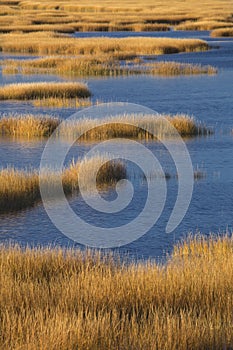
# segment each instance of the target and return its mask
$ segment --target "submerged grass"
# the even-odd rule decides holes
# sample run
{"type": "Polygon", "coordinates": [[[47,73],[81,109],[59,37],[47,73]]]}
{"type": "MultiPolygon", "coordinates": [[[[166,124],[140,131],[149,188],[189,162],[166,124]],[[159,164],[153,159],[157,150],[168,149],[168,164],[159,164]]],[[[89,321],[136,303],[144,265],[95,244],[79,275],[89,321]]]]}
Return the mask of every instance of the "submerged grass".
{"type": "Polygon", "coordinates": [[[74,98],[78,97],[81,98],[85,98],[90,97],[91,93],[86,85],[81,83],[67,82],[40,82],[36,83],[20,83],[4,85],[0,85],[0,100],[8,100],[12,99],[19,100],[28,100],[48,98],[74,98]]]}
{"type": "Polygon", "coordinates": [[[165,265],[159,265],[154,262],[121,264],[119,257],[101,252],[44,248],[32,249],[22,249],[18,246],[0,247],[1,283],[0,306],[1,313],[0,322],[1,335],[0,347],[7,349],[42,349],[47,350],[64,349],[120,349],[124,350],[177,349],[185,350],[214,349],[230,349],[233,345],[232,327],[233,291],[233,241],[229,236],[204,238],[200,236],[188,240],[176,247],[165,265]]]}
{"type": "Polygon", "coordinates": [[[0,170],[0,213],[20,210],[34,205],[41,201],[40,185],[47,186],[49,191],[52,186],[57,186],[61,177],[63,185],[65,194],[71,194],[75,191],[78,191],[78,180],[80,164],[82,164],[84,168],[86,189],[91,191],[89,180],[91,175],[93,167],[99,166],[100,168],[96,178],[96,183],[100,188],[103,186],[109,186],[117,181],[126,177],[126,169],[124,164],[120,160],[110,161],[108,157],[98,155],[88,159],[84,159],[72,164],[67,168],[63,170],[61,174],[57,172],[44,169],[39,183],[39,176],[37,171],[30,171],[18,170],[10,168],[0,170]]]}

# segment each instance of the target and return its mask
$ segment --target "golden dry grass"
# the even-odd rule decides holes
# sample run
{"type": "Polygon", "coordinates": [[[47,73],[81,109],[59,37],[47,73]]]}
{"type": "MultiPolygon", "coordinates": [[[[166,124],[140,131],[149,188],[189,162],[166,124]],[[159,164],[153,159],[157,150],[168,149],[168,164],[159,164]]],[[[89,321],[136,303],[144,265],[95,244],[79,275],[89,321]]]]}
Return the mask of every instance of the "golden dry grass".
{"type": "MultiPolygon", "coordinates": [[[[181,136],[188,137],[199,135],[205,135],[212,132],[199,122],[192,117],[182,114],[153,116],[155,115],[136,115],[130,114],[128,115],[122,115],[111,117],[91,119],[88,118],[65,120],[56,131],[57,136],[64,138],[79,138],[80,141],[87,141],[87,142],[121,137],[122,138],[147,139],[167,138],[174,136],[174,126],[181,136]]],[[[58,119],[48,116],[22,115],[17,114],[13,115],[6,115],[0,118],[0,135],[35,137],[50,136],[62,121],[58,119]]]]}
{"type": "Polygon", "coordinates": [[[167,30],[172,26],[176,26],[180,24],[185,26],[187,20],[187,26],[196,22],[223,22],[232,23],[233,3],[229,0],[203,0],[201,6],[194,0],[181,1],[177,0],[171,0],[168,5],[161,0],[155,2],[151,0],[147,0],[143,2],[127,1],[119,0],[116,5],[107,0],[102,0],[97,3],[91,0],[87,3],[83,0],[78,2],[74,1],[51,1],[41,0],[35,1],[30,0],[12,3],[8,2],[1,2],[0,7],[0,13],[3,19],[1,27],[2,31],[11,30],[26,30],[29,25],[31,31],[36,30],[40,25],[42,30],[50,29],[60,31],[64,30],[91,31],[108,31],[167,30]]]}
{"type": "Polygon", "coordinates": [[[211,34],[212,37],[233,37],[233,27],[231,28],[217,29],[212,31],[211,34]]]}
{"type": "Polygon", "coordinates": [[[56,98],[52,97],[50,98],[36,99],[32,101],[33,105],[36,107],[41,107],[60,108],[73,108],[88,107],[92,105],[92,103],[91,99],[87,98],[56,98]]]}
{"type": "Polygon", "coordinates": [[[168,76],[185,75],[193,75],[206,74],[210,75],[217,74],[217,68],[214,67],[210,65],[193,64],[174,62],[165,61],[163,62],[159,62],[147,64],[148,69],[148,73],[154,75],[168,76]]]}
{"type": "Polygon", "coordinates": [[[0,345],[1,349],[23,349],[38,350],[77,349],[81,350],[94,349],[142,350],[161,349],[170,350],[231,349],[233,345],[232,313],[233,305],[233,245],[232,238],[226,237],[210,238],[196,237],[176,247],[165,265],[158,265],[154,262],[121,264],[117,256],[92,251],[66,250],[45,248],[37,249],[21,249],[17,246],[7,247],[2,246],[0,250],[1,282],[0,307],[0,326],[1,332],[0,345]]]}
{"type": "Polygon", "coordinates": [[[10,116],[3,116],[0,120],[0,135],[21,136],[27,136],[28,138],[35,137],[39,137],[50,136],[55,129],[56,129],[60,122],[60,119],[54,118],[47,116],[40,116],[36,117],[35,115],[16,115],[18,114],[10,116]]]}
{"type": "Polygon", "coordinates": [[[167,138],[175,136],[174,127],[182,137],[189,137],[199,135],[208,134],[210,131],[205,126],[198,122],[194,118],[181,114],[172,116],[170,115],[163,115],[157,117],[153,115],[134,115],[122,115],[98,119],[91,119],[85,118],[78,120],[70,120],[63,122],[57,131],[58,137],[73,138],[79,138],[80,141],[88,141],[86,142],[116,138],[130,138],[142,140],[149,139],[167,138]],[[100,123],[105,124],[100,126],[100,123]],[[86,132],[85,130],[90,130],[86,132]]]}
{"type": "Polygon", "coordinates": [[[192,64],[175,62],[170,61],[162,62],[145,63],[141,58],[130,54],[126,55],[121,54],[117,55],[109,54],[98,54],[94,55],[68,58],[63,56],[53,56],[35,59],[19,60],[7,60],[3,62],[2,74],[56,74],[64,76],[75,76],[79,77],[100,76],[117,76],[121,75],[125,76],[143,74],[168,76],[181,75],[212,74],[216,74],[218,70],[214,67],[209,65],[192,64]],[[123,60],[125,64],[121,64],[123,60]]]}
{"type": "Polygon", "coordinates": [[[99,187],[112,185],[117,181],[126,177],[126,169],[124,164],[119,160],[109,162],[107,155],[102,156],[98,155],[91,158],[79,160],[77,163],[73,163],[60,174],[59,172],[43,170],[39,184],[39,176],[37,171],[18,170],[10,168],[0,170],[0,213],[20,210],[34,205],[41,201],[40,188],[40,184],[48,187],[48,192],[51,186],[57,186],[59,183],[59,179],[62,178],[64,192],[71,195],[74,191],[78,191],[78,177],[80,164],[82,163],[86,174],[85,179],[85,185],[87,190],[91,190],[88,179],[90,178],[93,167],[98,166],[99,164],[100,169],[97,175],[96,183],[99,187]],[[101,163],[104,166],[100,167],[101,163]]]}
{"type": "Polygon", "coordinates": [[[2,34],[0,37],[0,50],[6,52],[23,52],[34,53],[42,55],[91,55],[108,53],[115,54],[147,55],[164,54],[183,52],[203,51],[209,49],[207,42],[199,39],[184,39],[162,38],[143,37],[113,38],[100,37],[98,38],[71,38],[65,35],[45,32],[40,32],[35,35],[34,33],[24,34],[17,33],[11,34],[2,34]]]}
{"type": "Polygon", "coordinates": [[[19,100],[28,100],[48,98],[74,98],[78,97],[81,98],[85,98],[90,97],[91,94],[86,85],[81,83],[67,82],[40,82],[34,83],[20,83],[4,85],[0,85],[0,100],[8,100],[12,99],[19,100]]]}
{"type": "Polygon", "coordinates": [[[194,22],[190,21],[190,22],[188,21],[177,26],[176,27],[177,30],[211,30],[219,28],[225,28],[231,26],[231,24],[233,28],[233,23],[221,21],[211,20],[204,20],[200,21],[196,21],[194,22]]]}

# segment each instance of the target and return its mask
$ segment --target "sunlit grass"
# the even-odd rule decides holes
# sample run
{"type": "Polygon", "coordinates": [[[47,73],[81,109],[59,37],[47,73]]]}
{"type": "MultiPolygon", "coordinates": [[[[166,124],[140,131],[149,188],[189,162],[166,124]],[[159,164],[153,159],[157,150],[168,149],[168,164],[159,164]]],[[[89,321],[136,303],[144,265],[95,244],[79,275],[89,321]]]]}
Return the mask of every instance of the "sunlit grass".
{"type": "Polygon", "coordinates": [[[190,75],[203,74],[216,74],[218,70],[214,67],[209,65],[192,64],[175,62],[170,61],[145,63],[140,56],[136,56],[131,54],[126,55],[120,54],[97,54],[95,55],[91,55],[68,58],[63,56],[54,56],[35,59],[19,60],[6,60],[2,70],[3,74],[58,74],[58,75],[83,77],[94,76],[123,76],[143,74],[158,76],[190,75]]]}
{"type": "Polygon", "coordinates": [[[154,262],[121,264],[117,255],[105,254],[100,252],[43,248],[33,249],[21,249],[17,246],[7,247],[2,246],[0,250],[1,282],[0,307],[1,312],[0,325],[1,332],[0,347],[7,349],[42,349],[47,350],[64,349],[125,349],[129,350],[162,349],[170,350],[175,349],[231,349],[233,342],[232,332],[233,286],[233,245],[232,238],[226,237],[210,238],[196,237],[176,246],[166,265],[159,265],[154,262]]]}
{"type": "Polygon", "coordinates": [[[147,65],[149,74],[156,75],[168,76],[185,75],[192,75],[205,74],[212,75],[217,73],[217,68],[214,67],[210,65],[193,64],[174,62],[165,61],[163,62],[159,62],[151,64],[151,63],[147,65]]]}
{"type": "Polygon", "coordinates": [[[16,115],[6,115],[0,118],[0,134],[14,136],[26,136],[30,137],[45,136],[50,136],[54,130],[59,138],[76,138],[80,141],[94,141],[120,137],[124,138],[145,139],[169,138],[175,136],[175,129],[183,137],[189,137],[208,134],[213,132],[197,121],[193,118],[187,115],[181,114],[173,115],[138,115],[134,114],[122,115],[111,117],[89,119],[89,118],[63,120],[48,116],[39,116],[14,114],[16,115]]]}
{"type": "Polygon", "coordinates": [[[138,139],[153,139],[170,137],[174,136],[175,130],[183,137],[211,134],[213,132],[192,117],[183,114],[171,115],[143,115],[131,114],[121,115],[110,117],[89,119],[91,118],[74,119],[62,120],[48,116],[25,115],[15,114],[13,115],[6,115],[0,118],[0,134],[12,136],[26,136],[30,137],[45,136],[50,136],[54,130],[59,138],[79,138],[80,141],[94,141],[120,137],[126,137],[138,139]]]}
{"type": "Polygon", "coordinates": [[[0,50],[7,52],[23,52],[34,53],[42,55],[56,55],[60,54],[81,55],[99,54],[108,53],[117,54],[121,53],[125,54],[144,55],[165,54],[183,52],[203,51],[209,49],[207,42],[199,39],[184,39],[162,38],[143,37],[113,38],[100,37],[96,38],[71,38],[65,35],[43,32],[35,35],[34,33],[24,34],[2,34],[0,37],[0,50]]]}
{"type": "MultiPolygon", "coordinates": [[[[231,25],[229,22],[212,20],[200,20],[202,21],[198,21],[192,22],[194,21],[188,21],[178,25],[176,28],[178,30],[213,30],[213,29],[229,27],[231,25]]],[[[233,22],[232,25],[233,27],[233,22]]]]}
{"type": "Polygon", "coordinates": [[[153,140],[153,139],[174,137],[177,131],[182,137],[189,137],[206,134],[210,132],[205,126],[198,122],[193,118],[186,115],[179,114],[174,116],[168,115],[162,115],[158,116],[150,115],[136,115],[131,114],[127,115],[122,115],[99,119],[91,119],[85,118],[78,120],[69,120],[63,122],[57,131],[58,137],[77,138],[82,141],[94,141],[115,138],[130,138],[142,140],[148,139],[153,140]]]}
{"type": "Polygon", "coordinates": [[[2,85],[0,87],[0,100],[8,100],[12,99],[19,100],[28,100],[48,98],[74,98],[78,97],[81,98],[85,98],[90,97],[90,92],[88,88],[85,84],[80,83],[68,82],[35,82],[31,83],[21,83],[2,85]]]}
{"type": "Polygon", "coordinates": [[[44,116],[26,115],[19,115],[15,114],[17,115],[3,116],[0,120],[0,135],[21,136],[26,136],[30,138],[33,137],[39,137],[50,136],[55,129],[56,129],[60,122],[60,120],[56,118],[53,118],[49,116],[44,116]]]}
{"type": "Polygon", "coordinates": [[[88,98],[59,98],[49,97],[51,98],[36,99],[32,101],[33,105],[36,107],[41,107],[60,108],[73,108],[88,107],[92,105],[92,103],[90,99],[88,98]]]}
{"type": "Polygon", "coordinates": [[[232,28],[228,28],[218,29],[212,31],[211,34],[212,37],[233,37],[233,25],[232,28]]]}
{"type": "Polygon", "coordinates": [[[24,31],[47,30],[64,31],[62,32],[79,31],[149,31],[168,30],[172,27],[177,28],[180,24],[185,29],[193,25],[192,29],[213,28],[215,22],[232,23],[233,3],[229,0],[206,0],[202,1],[201,6],[194,0],[181,1],[177,0],[171,0],[168,7],[162,0],[155,1],[147,0],[143,2],[136,2],[120,0],[115,4],[107,0],[102,0],[97,3],[92,0],[87,2],[83,0],[78,2],[74,1],[51,1],[39,0],[37,1],[26,0],[18,2],[11,2],[2,1],[0,5],[1,25],[1,31],[13,31],[20,30],[24,31]]]}
{"type": "Polygon", "coordinates": [[[100,169],[97,175],[96,183],[99,187],[112,185],[117,181],[126,177],[126,169],[124,164],[120,160],[110,161],[108,155],[104,156],[96,155],[91,158],[79,160],[77,163],[73,163],[61,173],[51,170],[42,169],[42,174],[39,183],[39,176],[37,171],[21,170],[10,168],[0,170],[0,213],[20,210],[34,205],[41,201],[40,185],[47,186],[49,191],[50,188],[58,185],[61,177],[65,194],[71,194],[75,191],[77,192],[79,187],[78,182],[78,177],[80,165],[82,162],[84,168],[85,180],[85,185],[87,190],[92,190],[89,179],[92,174],[93,167],[99,165],[100,169]]]}

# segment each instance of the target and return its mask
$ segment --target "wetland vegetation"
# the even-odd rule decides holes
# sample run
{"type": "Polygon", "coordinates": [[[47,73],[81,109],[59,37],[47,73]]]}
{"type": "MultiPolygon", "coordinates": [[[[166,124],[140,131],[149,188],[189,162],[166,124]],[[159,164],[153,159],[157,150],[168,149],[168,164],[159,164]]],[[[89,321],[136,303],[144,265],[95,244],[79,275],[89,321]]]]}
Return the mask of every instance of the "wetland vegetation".
{"type": "Polygon", "coordinates": [[[233,241],[227,236],[206,238],[198,236],[175,246],[165,265],[157,264],[155,262],[122,264],[119,256],[96,251],[64,250],[57,248],[21,248],[17,246],[0,247],[1,284],[0,305],[1,312],[0,325],[1,332],[0,347],[9,349],[24,348],[49,350],[54,349],[72,349],[77,347],[81,350],[92,349],[173,349],[213,349],[230,348],[232,343],[233,275],[233,241]]]}
{"type": "MultiPolygon", "coordinates": [[[[34,212],[41,204],[40,185],[57,187],[61,182],[67,199],[80,197],[79,184],[80,166],[84,166],[85,188],[89,192],[93,168],[99,168],[96,180],[98,190],[105,195],[120,180],[128,177],[127,164],[119,159],[110,162],[107,154],[88,158],[84,156],[70,162],[60,171],[45,169],[40,173],[36,166],[24,167],[25,157],[37,156],[35,140],[44,144],[54,131],[58,140],[63,141],[77,137],[80,155],[93,143],[114,138],[129,138],[155,146],[159,145],[158,139],[172,139],[177,132],[189,145],[193,159],[198,159],[202,164],[193,171],[194,180],[200,180],[200,193],[195,187],[189,214],[192,218],[178,230],[183,233],[202,224],[198,219],[205,217],[203,232],[207,232],[213,221],[224,218],[228,209],[232,223],[232,189],[231,168],[227,162],[228,151],[232,160],[232,142],[228,134],[226,143],[220,144],[226,135],[221,131],[221,140],[215,136],[220,148],[215,152],[214,141],[202,143],[210,138],[198,137],[212,134],[215,126],[229,123],[230,88],[224,96],[223,88],[217,79],[222,73],[221,64],[213,60],[212,51],[218,59],[218,47],[213,42],[233,36],[233,3],[229,0],[203,0],[201,4],[194,0],[180,1],[146,0],[142,2],[120,0],[115,4],[109,0],[92,1],[2,0],[0,4],[0,30],[1,74],[0,97],[1,106],[0,129],[1,152],[10,164],[0,169],[0,211],[1,235],[0,254],[0,349],[58,350],[75,349],[161,350],[166,349],[232,349],[233,271],[233,242],[231,234],[223,236],[197,235],[177,244],[154,231],[148,239],[144,237],[138,244],[146,247],[150,257],[156,235],[163,250],[171,244],[174,248],[163,264],[151,260],[135,261],[117,253],[65,248],[60,236],[52,236],[53,230],[41,211],[34,212]],[[73,110],[98,103],[98,98],[105,101],[119,98],[155,106],[166,112],[157,117],[149,114],[128,114],[91,119],[65,120],[64,114],[57,112],[67,108],[73,110]],[[180,31],[211,31],[196,37],[163,37],[165,34],[180,31]],[[160,79],[160,86],[151,85],[146,89],[136,82],[136,78],[160,79]],[[190,116],[194,107],[204,120],[211,120],[211,128],[190,116]],[[206,165],[214,163],[213,179],[208,177],[209,186],[206,191],[206,165]],[[36,235],[48,236],[53,248],[38,239],[40,247],[34,247],[36,235]],[[227,181],[220,184],[216,179],[222,163],[227,181]],[[124,77],[117,86],[124,94],[114,95],[114,77],[124,77]],[[78,37],[77,32],[95,32],[97,37],[78,37]],[[92,83],[101,77],[111,82],[108,86],[92,83]],[[118,37],[102,37],[103,32],[120,32],[118,37]],[[93,91],[105,86],[101,95],[94,96],[93,91]],[[197,81],[191,94],[189,90],[192,79],[197,81]],[[48,114],[47,107],[56,108],[56,113],[48,114]],[[134,38],[135,32],[151,32],[147,37],[142,33],[134,38]],[[179,92],[169,95],[169,84],[172,80],[171,89],[179,92]],[[131,87],[123,83],[134,77],[131,87]],[[199,89],[202,82],[205,87],[200,96],[199,89]],[[168,61],[160,55],[173,55],[168,61]],[[36,224],[41,233],[33,232],[36,224]],[[19,245],[10,243],[12,237],[19,245]],[[206,150],[209,159],[203,158],[206,150]],[[27,142],[17,143],[22,138],[27,142]],[[129,32],[124,38],[122,32],[129,32]],[[217,83],[217,90],[211,89],[217,83]],[[128,92],[131,88],[135,96],[128,92]],[[155,31],[162,37],[156,37],[155,31]],[[222,107],[222,100],[227,108],[222,107]]],[[[97,225],[102,226],[103,217],[95,214],[93,219],[97,225]]],[[[177,181],[178,176],[165,172],[165,178],[177,181]]],[[[128,250],[138,255],[135,242],[128,250]]],[[[164,156],[163,150],[158,147],[154,151],[164,156]]],[[[121,229],[118,222],[112,216],[113,224],[121,229]]],[[[137,203],[143,202],[143,197],[138,196],[137,203]]],[[[75,209],[81,212],[81,201],[75,209]]],[[[169,205],[175,202],[173,197],[169,198],[169,205]]],[[[168,189],[175,191],[172,183],[168,189]]]]}

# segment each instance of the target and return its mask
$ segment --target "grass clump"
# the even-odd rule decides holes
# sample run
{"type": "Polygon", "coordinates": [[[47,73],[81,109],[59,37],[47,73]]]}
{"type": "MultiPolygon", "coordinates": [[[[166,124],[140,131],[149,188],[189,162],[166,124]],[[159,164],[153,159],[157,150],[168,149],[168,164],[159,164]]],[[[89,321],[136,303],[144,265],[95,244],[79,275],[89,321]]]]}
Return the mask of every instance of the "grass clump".
{"type": "Polygon", "coordinates": [[[86,77],[93,76],[110,76],[129,75],[148,74],[156,76],[192,75],[199,74],[216,74],[218,70],[214,67],[209,65],[205,66],[196,64],[181,63],[175,62],[160,62],[146,63],[138,56],[130,54],[126,55],[120,54],[119,55],[105,54],[100,55],[96,54],[83,57],[74,57],[70,58],[59,56],[48,57],[36,59],[18,60],[9,60],[4,62],[3,74],[14,74],[18,73],[27,74],[51,74],[51,73],[68,76],[86,77]]]}
{"type": "Polygon", "coordinates": [[[20,210],[27,207],[32,206],[39,201],[40,197],[39,182],[38,173],[34,172],[19,171],[14,169],[6,169],[0,170],[0,213],[7,212],[15,210],[20,210]]]}
{"type": "Polygon", "coordinates": [[[0,50],[6,52],[14,52],[33,53],[41,55],[90,55],[107,53],[114,54],[123,54],[144,55],[166,54],[183,52],[204,51],[209,49],[209,45],[204,40],[196,39],[185,39],[163,38],[141,37],[115,38],[98,37],[96,38],[71,38],[65,35],[52,33],[43,32],[35,34],[31,33],[27,34],[2,34],[0,38],[0,50]]]}
{"type": "Polygon", "coordinates": [[[28,115],[17,115],[13,116],[7,116],[0,118],[0,134],[3,135],[18,136],[37,137],[41,137],[50,136],[60,123],[59,119],[46,116],[42,116],[28,115]]]}
{"type": "Polygon", "coordinates": [[[68,119],[63,121],[59,119],[48,116],[22,115],[15,115],[3,116],[0,120],[0,134],[12,136],[26,136],[30,137],[43,136],[50,136],[56,128],[57,137],[66,138],[76,138],[80,141],[95,141],[104,140],[112,138],[130,138],[143,140],[147,139],[168,138],[174,136],[174,127],[182,137],[189,137],[193,136],[211,134],[212,132],[199,122],[192,117],[183,114],[173,115],[162,115],[158,116],[150,115],[135,115],[133,114],[108,117],[100,119],[96,118],[92,119],[86,118],[72,120],[68,119]]]}
{"type": "Polygon", "coordinates": [[[210,65],[206,65],[194,64],[185,63],[173,62],[166,61],[162,62],[159,62],[147,64],[149,74],[156,75],[166,76],[187,75],[193,75],[206,74],[210,75],[217,74],[217,68],[214,67],[210,65]]]}
{"type": "Polygon", "coordinates": [[[212,31],[211,34],[212,37],[233,37],[233,27],[229,27],[231,28],[217,29],[212,31]]]}
{"type": "Polygon", "coordinates": [[[36,83],[21,83],[4,85],[0,86],[0,100],[12,100],[10,99],[19,100],[28,100],[48,98],[74,98],[78,97],[81,98],[85,98],[90,97],[91,94],[88,88],[85,84],[69,82],[48,82],[50,83],[42,82],[36,83]]]}
{"type": "Polygon", "coordinates": [[[200,20],[202,21],[198,21],[192,22],[194,21],[189,21],[182,23],[177,26],[176,25],[176,30],[213,30],[219,28],[223,28],[231,26],[229,22],[213,20],[200,20]]]}
{"type": "Polygon", "coordinates": [[[40,107],[59,108],[73,108],[88,107],[92,105],[92,103],[90,99],[88,98],[59,98],[49,97],[51,98],[36,99],[32,101],[33,105],[36,107],[40,107]]]}
{"type": "Polygon", "coordinates": [[[164,115],[156,117],[153,115],[122,115],[100,119],[91,119],[85,118],[78,120],[70,120],[63,122],[57,131],[58,137],[79,138],[80,141],[88,141],[86,142],[104,140],[114,138],[130,138],[142,140],[156,140],[159,138],[170,138],[175,136],[175,129],[183,137],[190,137],[200,135],[205,135],[211,132],[204,126],[194,120],[195,119],[186,115],[179,114],[174,116],[168,115],[164,115]],[[105,125],[100,125],[101,122],[105,125]]]}
{"type": "Polygon", "coordinates": [[[1,332],[0,347],[10,349],[23,348],[51,350],[60,349],[126,349],[131,350],[170,349],[230,349],[233,344],[232,329],[233,289],[233,245],[232,238],[226,236],[215,238],[195,237],[175,247],[166,265],[158,265],[154,262],[121,264],[115,255],[104,255],[99,252],[42,248],[34,249],[22,249],[17,246],[6,247],[2,246],[0,250],[1,281],[0,308],[1,312],[0,325],[1,332]]]}
{"type": "Polygon", "coordinates": [[[86,189],[91,191],[89,180],[92,174],[92,170],[95,165],[100,167],[96,180],[96,184],[99,188],[107,186],[107,187],[126,177],[126,168],[121,160],[109,161],[109,157],[97,155],[92,157],[92,158],[80,160],[76,163],[73,162],[69,167],[64,169],[62,173],[60,173],[53,171],[43,171],[39,183],[39,176],[37,171],[18,170],[10,168],[0,170],[0,213],[2,213],[19,210],[32,206],[41,201],[40,188],[40,183],[48,187],[48,192],[52,186],[57,186],[61,177],[62,179],[64,193],[68,195],[78,191],[79,187],[78,182],[79,171],[81,163],[83,163],[85,175],[85,183],[86,189]]]}

